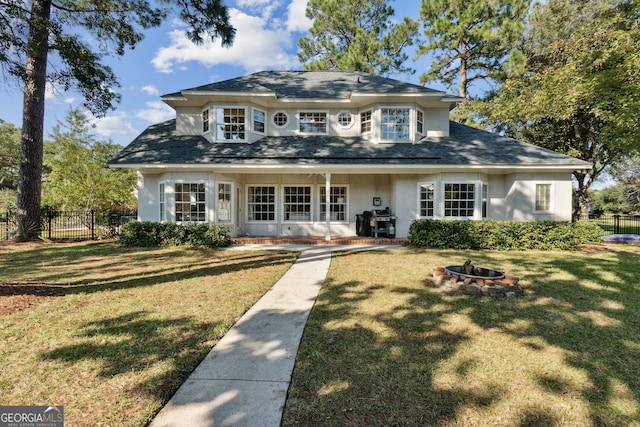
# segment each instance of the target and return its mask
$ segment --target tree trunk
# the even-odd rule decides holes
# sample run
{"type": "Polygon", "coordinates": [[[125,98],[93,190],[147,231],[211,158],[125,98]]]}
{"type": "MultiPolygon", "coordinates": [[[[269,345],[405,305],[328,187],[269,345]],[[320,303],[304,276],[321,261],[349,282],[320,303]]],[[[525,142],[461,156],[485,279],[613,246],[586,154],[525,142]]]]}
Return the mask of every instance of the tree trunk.
{"type": "Polygon", "coordinates": [[[460,67],[459,69],[460,75],[459,96],[466,99],[467,95],[467,59],[466,55],[467,47],[464,43],[461,45],[460,58],[460,67]]]}
{"type": "Polygon", "coordinates": [[[31,237],[40,230],[42,169],[43,157],[43,142],[45,99],[49,26],[51,0],[33,0],[31,13],[24,81],[23,104],[23,117],[20,161],[17,196],[17,218],[22,227],[28,227],[29,235],[24,237],[31,237]]]}

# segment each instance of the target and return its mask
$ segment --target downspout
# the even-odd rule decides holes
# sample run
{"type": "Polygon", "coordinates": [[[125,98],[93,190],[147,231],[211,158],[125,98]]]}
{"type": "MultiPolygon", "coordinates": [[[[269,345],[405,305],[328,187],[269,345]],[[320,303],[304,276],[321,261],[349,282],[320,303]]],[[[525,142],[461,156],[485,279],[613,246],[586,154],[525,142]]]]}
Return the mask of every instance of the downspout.
{"type": "Polygon", "coordinates": [[[331,177],[331,173],[325,173],[325,207],[326,205],[325,214],[326,227],[325,229],[325,241],[331,241],[330,220],[330,191],[331,177]]]}

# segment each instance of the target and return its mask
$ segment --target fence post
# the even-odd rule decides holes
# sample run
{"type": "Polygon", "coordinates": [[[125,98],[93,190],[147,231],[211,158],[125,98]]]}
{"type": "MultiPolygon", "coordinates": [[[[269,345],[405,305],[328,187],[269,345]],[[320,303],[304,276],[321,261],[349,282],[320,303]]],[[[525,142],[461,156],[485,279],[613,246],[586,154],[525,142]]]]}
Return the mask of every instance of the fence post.
{"type": "Polygon", "coordinates": [[[53,215],[51,210],[48,210],[47,213],[48,231],[48,235],[47,237],[50,241],[52,237],[52,225],[53,215]]]}
{"type": "Polygon", "coordinates": [[[5,236],[4,240],[8,240],[9,236],[9,212],[7,209],[5,212],[5,231],[4,236],[5,236]]]}
{"type": "Polygon", "coordinates": [[[94,211],[92,208],[91,213],[91,240],[96,240],[95,237],[95,220],[94,211]]]}
{"type": "Polygon", "coordinates": [[[620,216],[621,215],[618,214],[614,215],[614,234],[620,234],[620,216]]]}

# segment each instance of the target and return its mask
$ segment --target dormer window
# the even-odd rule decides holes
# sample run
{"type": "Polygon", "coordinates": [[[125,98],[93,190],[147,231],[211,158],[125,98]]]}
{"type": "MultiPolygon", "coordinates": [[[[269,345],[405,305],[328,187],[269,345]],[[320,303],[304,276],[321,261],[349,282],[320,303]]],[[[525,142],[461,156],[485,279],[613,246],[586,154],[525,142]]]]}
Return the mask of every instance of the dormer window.
{"type": "Polygon", "coordinates": [[[381,140],[383,141],[406,142],[410,140],[409,132],[410,128],[410,108],[386,107],[381,109],[381,140]]]}
{"type": "Polygon", "coordinates": [[[424,115],[423,111],[419,110],[416,110],[416,132],[421,135],[424,135],[424,115]]]}
{"type": "Polygon", "coordinates": [[[209,111],[210,110],[206,109],[202,111],[202,132],[205,133],[209,131],[209,111]]]}
{"type": "Polygon", "coordinates": [[[327,134],[327,112],[303,112],[305,111],[299,113],[299,130],[301,133],[320,134],[327,134]]]}
{"type": "Polygon", "coordinates": [[[286,112],[281,111],[277,112],[273,115],[273,123],[276,127],[281,128],[285,127],[287,125],[288,121],[288,116],[286,112]]]}
{"type": "Polygon", "coordinates": [[[253,130],[254,132],[264,134],[265,132],[265,116],[266,118],[265,112],[254,108],[253,113],[253,130]]]}
{"type": "Polygon", "coordinates": [[[216,140],[233,141],[246,141],[246,109],[241,107],[242,108],[216,108],[216,140]]]}
{"type": "Polygon", "coordinates": [[[352,116],[350,112],[346,111],[345,111],[338,114],[338,123],[341,127],[346,128],[350,127],[352,123],[352,116]]]}
{"type": "Polygon", "coordinates": [[[372,130],[372,110],[367,110],[360,113],[361,131],[362,134],[371,132],[372,130]]]}

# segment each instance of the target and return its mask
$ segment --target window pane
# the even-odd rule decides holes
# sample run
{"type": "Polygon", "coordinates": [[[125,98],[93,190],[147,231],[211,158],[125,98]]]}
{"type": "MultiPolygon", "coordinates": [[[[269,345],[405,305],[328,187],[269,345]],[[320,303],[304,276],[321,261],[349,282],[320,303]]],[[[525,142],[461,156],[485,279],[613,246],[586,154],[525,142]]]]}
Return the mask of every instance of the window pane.
{"type": "Polygon", "coordinates": [[[265,131],[265,113],[262,111],[258,110],[254,110],[253,123],[253,129],[255,132],[264,133],[265,131]]]}
{"type": "Polygon", "coordinates": [[[365,133],[373,131],[372,130],[372,112],[373,111],[369,110],[361,113],[361,133],[365,133]]]}
{"type": "Polygon", "coordinates": [[[271,186],[249,186],[247,192],[248,215],[247,219],[250,221],[275,221],[275,187],[271,186]]]}
{"type": "Polygon", "coordinates": [[[231,184],[223,183],[218,183],[218,194],[217,217],[218,222],[231,222],[231,184]]]}
{"type": "Polygon", "coordinates": [[[425,184],[420,186],[420,217],[434,217],[434,196],[435,186],[432,184],[425,184]]]}
{"type": "Polygon", "coordinates": [[[284,211],[284,221],[311,221],[311,187],[307,186],[284,186],[284,201],[283,205],[284,211]]]}
{"type": "Polygon", "coordinates": [[[175,186],[175,220],[178,222],[206,222],[205,184],[192,183],[177,183],[175,186]]]}
{"type": "Polygon", "coordinates": [[[382,116],[381,121],[381,136],[382,140],[401,141],[409,141],[410,110],[407,108],[383,108],[381,111],[382,116]]]}
{"type": "Polygon", "coordinates": [[[245,140],[245,108],[218,108],[216,113],[217,129],[216,137],[220,140],[245,140]]]}
{"type": "Polygon", "coordinates": [[[445,184],[444,213],[445,217],[471,217],[474,215],[475,199],[475,184],[461,184],[453,183],[451,184],[445,184]]]}
{"type": "MultiPolygon", "coordinates": [[[[347,221],[347,208],[348,204],[347,191],[347,187],[343,186],[330,187],[330,193],[329,197],[330,201],[330,221],[347,221]]],[[[320,187],[320,221],[326,221],[326,187],[320,187]]]]}
{"type": "Polygon", "coordinates": [[[322,134],[327,133],[327,124],[326,113],[320,112],[300,112],[299,127],[299,131],[305,133],[309,133],[322,134]]]}
{"type": "Polygon", "coordinates": [[[536,188],[535,211],[549,211],[551,204],[551,184],[536,184],[536,188]]]}

